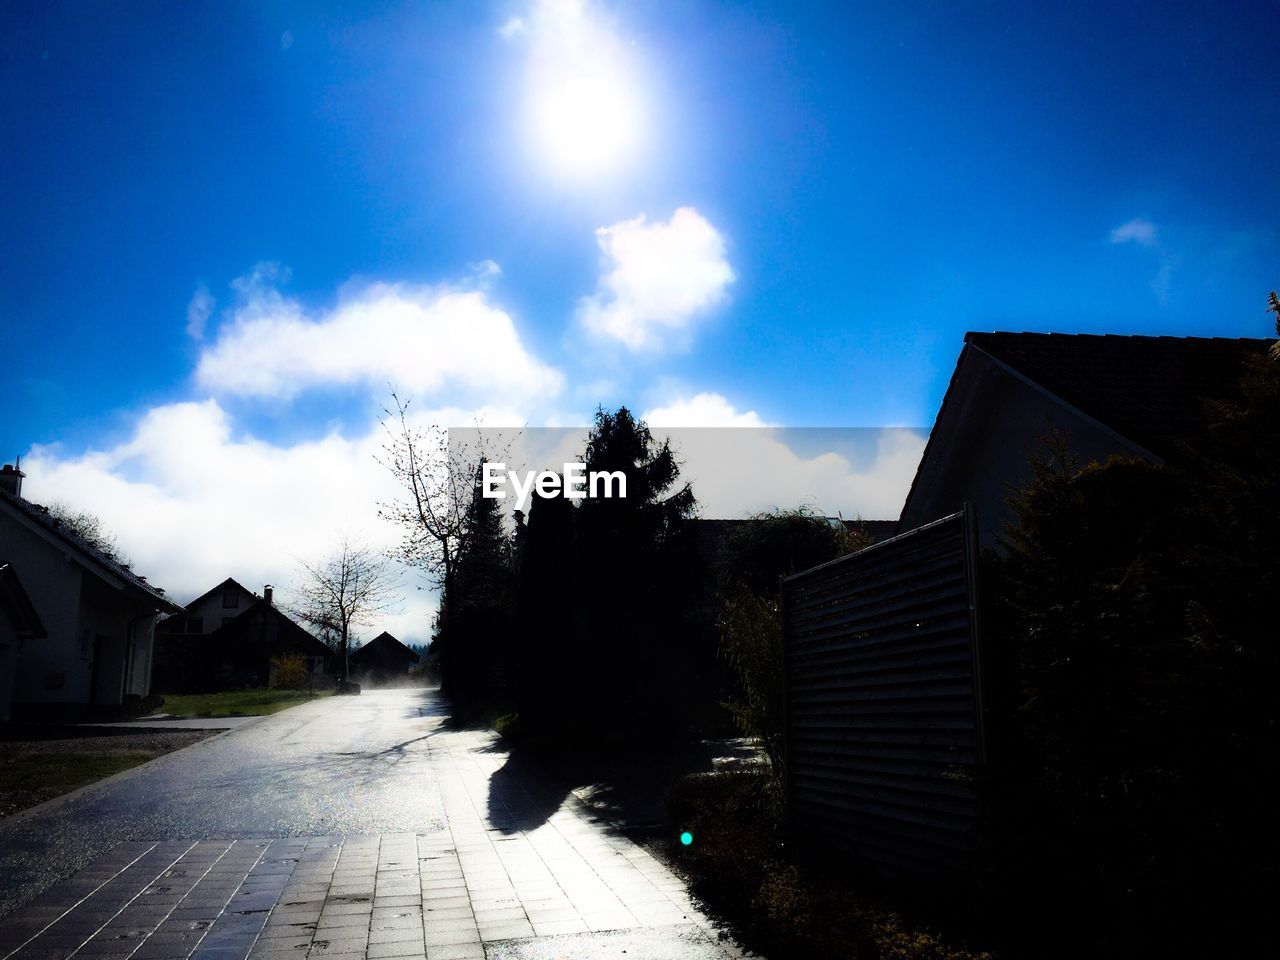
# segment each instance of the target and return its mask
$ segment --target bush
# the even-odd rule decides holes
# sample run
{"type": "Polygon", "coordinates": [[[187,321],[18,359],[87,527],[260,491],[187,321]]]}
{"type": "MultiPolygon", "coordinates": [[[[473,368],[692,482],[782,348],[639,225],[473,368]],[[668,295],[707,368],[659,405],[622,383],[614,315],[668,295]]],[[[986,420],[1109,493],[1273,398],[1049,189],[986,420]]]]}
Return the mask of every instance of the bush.
{"type": "Polygon", "coordinates": [[[299,690],[307,687],[310,679],[310,672],[304,657],[297,654],[285,654],[270,658],[270,677],[269,686],[278,689],[299,690]]]}
{"type": "Polygon", "coordinates": [[[866,898],[848,886],[846,874],[836,879],[792,857],[783,835],[781,796],[774,778],[755,771],[688,775],[675,783],[665,799],[664,814],[673,832],[689,831],[693,843],[678,848],[681,863],[688,871],[694,893],[737,926],[749,944],[769,955],[834,960],[991,960],[991,955],[950,946],[943,937],[866,898]]]}
{"type": "Polygon", "coordinates": [[[742,691],[733,706],[734,719],[745,736],[758,737],[779,783],[784,777],[785,702],[784,647],[780,615],[779,581],[782,577],[866,547],[866,537],[851,531],[841,522],[832,522],[804,506],[788,510],[778,510],[754,515],[730,544],[725,576],[727,582],[717,623],[720,639],[719,654],[735,671],[742,691]]]}
{"type": "Polygon", "coordinates": [[[1028,894],[1029,928],[1065,922],[1081,937],[1121,939],[1134,955],[1203,945],[1250,944],[1265,933],[1255,907],[1280,893],[1280,847],[1273,825],[1280,766],[1280,649],[1273,603],[1280,590],[1280,527],[1277,510],[1275,421],[1280,419],[1280,370],[1257,369],[1258,389],[1271,385],[1271,400],[1234,413],[1239,436],[1223,444],[1212,461],[1192,456],[1161,464],[1120,458],[1078,467],[1063,437],[1049,438],[1031,482],[1010,501],[1018,522],[1008,530],[1004,556],[988,558],[988,650],[999,653],[993,729],[1000,732],[991,794],[993,861],[1012,898],[1028,894]]]}
{"type": "Polygon", "coordinates": [[[494,729],[499,736],[512,743],[519,741],[522,731],[518,713],[508,713],[497,718],[494,723],[494,729]]]}

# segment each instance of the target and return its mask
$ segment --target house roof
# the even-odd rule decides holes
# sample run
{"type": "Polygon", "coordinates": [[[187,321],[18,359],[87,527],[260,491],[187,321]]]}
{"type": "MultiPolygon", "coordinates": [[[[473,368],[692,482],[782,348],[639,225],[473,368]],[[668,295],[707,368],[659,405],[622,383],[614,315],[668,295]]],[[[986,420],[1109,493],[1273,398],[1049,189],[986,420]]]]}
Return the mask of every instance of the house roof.
{"type": "Polygon", "coordinates": [[[46,630],[11,564],[7,562],[0,562],[0,611],[6,615],[18,636],[27,639],[41,639],[47,637],[46,630]]]}
{"type": "Polygon", "coordinates": [[[215,594],[223,591],[229,587],[237,588],[252,597],[257,598],[258,595],[241,584],[232,577],[227,577],[226,579],[200,595],[187,602],[186,606],[191,607],[197,604],[215,594]]]}
{"type": "Polygon", "coordinates": [[[245,644],[252,645],[260,643],[261,639],[254,629],[260,618],[273,620],[278,624],[274,648],[303,654],[309,656],[330,656],[332,652],[329,647],[291,619],[277,607],[260,598],[235,617],[209,634],[207,640],[211,645],[224,644],[228,645],[245,644]]]}
{"type": "Polygon", "coordinates": [[[1204,399],[1238,399],[1245,357],[1268,350],[1272,340],[1246,339],[989,332],[969,332],[964,341],[1144,449],[1163,458],[1177,453],[1183,443],[1195,447],[1208,437],[1209,422],[1204,409],[1204,399]]]}
{"type": "Polygon", "coordinates": [[[22,497],[0,490],[0,506],[70,551],[85,568],[113,586],[118,584],[133,593],[155,603],[156,607],[170,613],[182,612],[184,608],[164,595],[164,591],[149,584],[146,579],[64,525],[52,515],[46,507],[29,501],[22,497]]]}
{"type": "Polygon", "coordinates": [[[359,664],[365,660],[395,657],[413,662],[417,662],[420,658],[418,654],[410,649],[395,637],[385,631],[350,654],[348,658],[350,662],[359,664]]]}

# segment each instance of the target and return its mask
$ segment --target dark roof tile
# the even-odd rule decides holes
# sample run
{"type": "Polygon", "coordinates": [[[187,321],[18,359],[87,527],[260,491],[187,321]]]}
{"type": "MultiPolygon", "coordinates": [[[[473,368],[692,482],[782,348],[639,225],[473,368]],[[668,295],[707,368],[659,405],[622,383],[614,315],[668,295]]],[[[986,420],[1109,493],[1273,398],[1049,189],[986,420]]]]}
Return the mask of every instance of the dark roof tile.
{"type": "Polygon", "coordinates": [[[1129,440],[1164,458],[1177,453],[1182,443],[1195,447],[1209,435],[1205,399],[1237,399],[1246,356],[1268,350],[1271,340],[1248,339],[991,332],[969,332],[965,340],[1129,440]]]}

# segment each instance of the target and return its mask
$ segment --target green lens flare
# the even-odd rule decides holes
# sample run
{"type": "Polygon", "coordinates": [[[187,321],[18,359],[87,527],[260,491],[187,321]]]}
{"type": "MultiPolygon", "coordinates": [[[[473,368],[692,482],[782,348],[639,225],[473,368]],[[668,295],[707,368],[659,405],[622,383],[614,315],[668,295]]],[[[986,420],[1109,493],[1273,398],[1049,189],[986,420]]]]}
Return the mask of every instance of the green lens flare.
{"type": "Polygon", "coordinates": [[[680,838],[680,842],[685,846],[691,845],[693,841],[693,836],[691,832],[686,831],[681,833],[680,838]]]}

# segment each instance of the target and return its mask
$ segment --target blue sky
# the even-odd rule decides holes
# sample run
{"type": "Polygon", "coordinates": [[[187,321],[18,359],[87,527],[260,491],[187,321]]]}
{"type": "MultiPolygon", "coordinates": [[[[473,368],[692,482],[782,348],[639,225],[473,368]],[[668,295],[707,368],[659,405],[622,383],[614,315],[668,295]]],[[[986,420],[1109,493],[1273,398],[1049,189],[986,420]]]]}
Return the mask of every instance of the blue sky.
{"type": "Polygon", "coordinates": [[[598,403],[623,403],[703,426],[744,418],[792,426],[930,425],[966,329],[1267,336],[1266,292],[1277,285],[1280,130],[1280,4],[750,3],[515,1],[496,3],[16,3],[0,7],[0,348],[11,398],[0,424],[0,451],[46,465],[46,487],[86,498],[107,515],[125,508],[127,487],[185,502],[143,437],[147,423],[170,424],[151,441],[193,461],[225,444],[283,462],[308,444],[366,439],[389,382],[455,417],[481,407],[531,423],[580,423],[598,403]],[[206,447],[177,445],[204,429],[206,447]]]}

